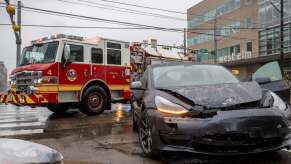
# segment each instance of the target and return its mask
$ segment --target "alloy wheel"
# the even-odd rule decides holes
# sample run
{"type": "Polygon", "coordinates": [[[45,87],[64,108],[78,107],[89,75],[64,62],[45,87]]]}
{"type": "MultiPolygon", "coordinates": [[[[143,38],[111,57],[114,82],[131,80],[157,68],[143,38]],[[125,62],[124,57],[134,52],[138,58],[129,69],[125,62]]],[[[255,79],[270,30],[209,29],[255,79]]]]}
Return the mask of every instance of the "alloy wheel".
{"type": "Polygon", "coordinates": [[[147,118],[143,118],[145,119],[142,119],[141,124],[142,124],[139,130],[139,132],[140,142],[141,146],[146,154],[148,154],[152,152],[152,136],[151,129],[149,125],[149,122],[147,118]]]}

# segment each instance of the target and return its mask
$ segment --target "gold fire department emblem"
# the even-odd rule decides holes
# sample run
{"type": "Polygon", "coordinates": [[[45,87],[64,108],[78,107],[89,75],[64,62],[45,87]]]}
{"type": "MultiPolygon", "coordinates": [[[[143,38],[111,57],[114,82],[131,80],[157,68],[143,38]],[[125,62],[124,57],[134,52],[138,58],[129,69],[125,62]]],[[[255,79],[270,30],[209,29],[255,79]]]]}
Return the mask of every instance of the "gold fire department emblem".
{"type": "Polygon", "coordinates": [[[67,79],[72,82],[76,80],[77,78],[77,72],[73,69],[69,69],[67,73],[67,79]]]}

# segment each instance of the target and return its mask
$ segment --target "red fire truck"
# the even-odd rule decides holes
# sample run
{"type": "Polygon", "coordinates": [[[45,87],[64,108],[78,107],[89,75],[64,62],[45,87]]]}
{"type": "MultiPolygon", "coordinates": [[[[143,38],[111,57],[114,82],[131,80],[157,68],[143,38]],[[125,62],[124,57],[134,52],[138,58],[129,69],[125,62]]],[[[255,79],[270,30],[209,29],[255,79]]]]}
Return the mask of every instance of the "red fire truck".
{"type": "Polygon", "coordinates": [[[108,39],[98,37],[87,39],[82,37],[61,34],[39,39],[31,42],[31,46],[24,48],[18,66],[12,72],[10,76],[11,82],[11,90],[9,94],[2,97],[1,101],[6,103],[9,102],[20,105],[37,106],[45,106],[52,111],[56,113],[61,113],[66,111],[72,106],[79,107],[82,112],[88,115],[96,115],[101,113],[105,110],[110,109],[111,101],[130,100],[130,50],[128,42],[108,39]]]}

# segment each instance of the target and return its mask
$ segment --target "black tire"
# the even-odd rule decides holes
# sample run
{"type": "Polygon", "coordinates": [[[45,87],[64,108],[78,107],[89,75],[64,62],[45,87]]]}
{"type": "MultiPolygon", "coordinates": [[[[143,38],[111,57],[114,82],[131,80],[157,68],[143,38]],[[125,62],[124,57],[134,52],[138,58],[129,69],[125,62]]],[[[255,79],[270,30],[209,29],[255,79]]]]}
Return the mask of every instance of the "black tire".
{"type": "Polygon", "coordinates": [[[55,105],[51,105],[47,106],[48,109],[54,113],[59,114],[63,114],[67,111],[69,110],[69,105],[65,104],[53,104],[55,105]]]}
{"type": "Polygon", "coordinates": [[[157,151],[153,149],[152,130],[152,126],[148,118],[148,115],[146,111],[144,111],[141,119],[140,124],[138,131],[139,143],[143,152],[148,158],[155,159],[159,156],[158,155],[157,151]]]}
{"type": "Polygon", "coordinates": [[[108,102],[111,100],[108,100],[108,96],[103,88],[99,86],[92,86],[88,88],[87,88],[83,96],[80,107],[80,111],[85,114],[88,115],[92,116],[93,115],[98,115],[102,113],[108,106],[108,102]]]}
{"type": "Polygon", "coordinates": [[[134,132],[137,132],[139,128],[136,120],[136,117],[133,110],[132,115],[132,127],[134,132]]]}
{"type": "Polygon", "coordinates": [[[138,130],[138,126],[135,114],[135,110],[133,104],[132,103],[134,102],[130,101],[132,112],[132,128],[134,132],[137,132],[138,130]]]}

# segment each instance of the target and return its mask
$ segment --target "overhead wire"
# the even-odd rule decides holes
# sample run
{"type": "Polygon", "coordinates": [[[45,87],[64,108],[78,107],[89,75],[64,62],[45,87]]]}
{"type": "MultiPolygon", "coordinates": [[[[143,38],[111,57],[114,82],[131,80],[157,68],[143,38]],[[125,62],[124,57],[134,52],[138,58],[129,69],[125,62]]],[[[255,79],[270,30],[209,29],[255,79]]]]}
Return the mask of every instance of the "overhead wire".
{"type": "MultiPolygon", "coordinates": [[[[177,11],[166,9],[159,8],[147,6],[142,5],[132,4],[121,2],[119,2],[111,0],[98,0],[100,1],[112,3],[115,3],[116,4],[129,6],[142,8],[149,9],[153,10],[166,12],[170,13],[183,14],[184,14],[184,15],[188,13],[177,11]]],[[[92,1],[82,0],[83,1],[91,2],[92,1]]]]}
{"type": "MultiPolygon", "coordinates": [[[[22,6],[24,7],[22,7],[24,10],[28,8],[31,11],[39,13],[52,15],[63,16],[73,18],[91,20],[99,21],[109,23],[120,24],[128,26],[135,26],[153,29],[156,30],[166,31],[173,32],[181,32],[179,33],[185,32],[181,29],[175,28],[169,28],[153,26],[144,25],[132,23],[127,22],[115,21],[114,19],[112,23],[112,20],[108,20],[99,18],[90,17],[77,15],[65,13],[60,12],[34,8],[22,6]]],[[[229,36],[221,35],[215,35],[218,36],[226,38],[230,38],[238,40],[253,40],[255,39],[247,38],[242,38],[229,36]]],[[[199,32],[187,31],[189,33],[193,34],[197,34],[213,36],[212,34],[199,32]]]]}
{"type": "MultiPolygon", "coordinates": [[[[77,26],[61,25],[49,25],[33,24],[22,24],[22,26],[33,27],[48,27],[65,28],[88,28],[88,29],[92,28],[109,29],[122,29],[120,30],[125,29],[146,29],[144,30],[156,29],[154,28],[137,27],[117,27],[101,26],[77,26]]],[[[0,23],[0,25],[4,26],[13,25],[11,24],[0,23]]],[[[203,28],[199,28],[194,30],[210,30],[210,28],[208,29],[203,28]]],[[[183,30],[183,28],[173,28],[179,30],[183,30]]],[[[31,11],[29,10],[24,10],[27,11],[31,11]]],[[[208,35],[213,35],[211,34],[210,34],[208,35]]]]}
{"type": "MultiPolygon", "coordinates": [[[[98,0],[104,2],[116,4],[122,5],[135,7],[147,9],[159,11],[164,12],[179,14],[192,16],[208,18],[212,18],[208,21],[213,20],[213,18],[202,14],[193,14],[185,12],[178,11],[165,9],[152,7],[148,6],[147,6],[136,4],[130,3],[132,4],[117,1],[109,0],[98,0]]],[[[232,21],[236,21],[238,20],[227,18],[222,18],[218,16],[217,19],[224,20],[232,21]]],[[[89,3],[97,3],[92,1],[86,0],[79,0],[77,1],[81,1],[89,3]]],[[[262,25],[261,23],[257,22],[252,22],[253,25],[262,25]]],[[[202,23],[210,24],[210,22],[204,22],[202,23]]],[[[259,28],[258,26],[257,28],[259,28]]]]}
{"type": "Polygon", "coordinates": [[[187,19],[165,15],[153,13],[141,11],[125,8],[119,7],[103,4],[98,3],[94,2],[90,2],[95,5],[92,5],[83,3],[79,3],[84,1],[78,0],[76,0],[80,2],[78,2],[63,0],[55,0],[58,1],[71,4],[80,5],[84,6],[91,7],[99,8],[107,10],[115,11],[119,12],[128,13],[140,15],[155,17],[166,19],[176,20],[181,21],[187,21],[187,19]]]}
{"type": "MultiPolygon", "coordinates": [[[[48,10],[35,8],[31,7],[23,6],[22,8],[47,14],[61,16],[68,16],[72,18],[77,18],[89,20],[93,20],[103,22],[115,24],[119,24],[127,26],[131,26],[138,27],[148,28],[156,30],[166,31],[173,32],[179,32],[181,33],[185,31],[180,29],[174,28],[169,28],[154,26],[147,25],[134,23],[129,22],[125,22],[107,19],[93,17],[77,15],[76,14],[62,13],[64,12],[54,11],[48,10]]],[[[221,35],[217,35],[215,36],[220,36],[226,38],[230,38],[240,40],[255,40],[257,39],[247,38],[236,37],[221,35]]],[[[188,33],[195,34],[199,34],[213,36],[212,34],[205,33],[199,32],[195,32],[187,30],[188,33]]]]}

